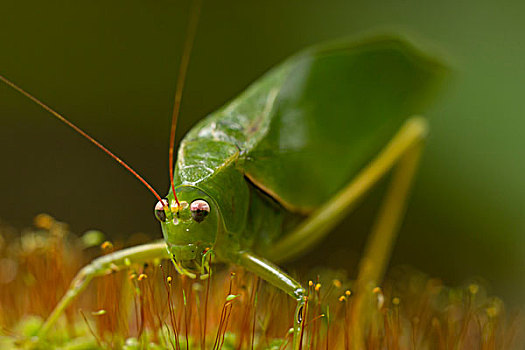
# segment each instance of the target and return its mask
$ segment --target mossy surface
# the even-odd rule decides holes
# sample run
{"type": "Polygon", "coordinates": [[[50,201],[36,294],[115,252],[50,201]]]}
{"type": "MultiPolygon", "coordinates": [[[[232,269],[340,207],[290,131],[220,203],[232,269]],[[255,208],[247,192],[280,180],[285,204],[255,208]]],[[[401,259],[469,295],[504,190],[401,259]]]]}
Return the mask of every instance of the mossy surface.
{"type": "MultiPolygon", "coordinates": [[[[294,303],[289,297],[244,271],[226,266],[215,266],[212,278],[204,281],[193,280],[179,276],[168,262],[154,261],[142,266],[131,266],[128,270],[116,271],[97,279],[66,312],[45,340],[36,337],[43,321],[65,292],[76,271],[93,257],[111,252],[120,245],[105,242],[101,232],[91,231],[79,236],[70,232],[66,225],[46,215],[36,217],[34,228],[18,232],[4,225],[0,229],[0,349],[127,349],[248,349],[289,349],[291,338],[289,331],[292,322],[294,303]]],[[[523,320],[514,313],[506,311],[500,299],[489,296],[480,283],[469,283],[463,287],[449,288],[440,282],[410,268],[403,267],[392,270],[383,285],[374,289],[370,304],[366,306],[366,348],[371,349],[523,349],[523,320]]],[[[347,349],[352,347],[352,330],[363,325],[352,321],[353,282],[342,272],[322,270],[312,272],[311,279],[304,279],[309,294],[307,311],[303,327],[303,349],[347,349]]]]}

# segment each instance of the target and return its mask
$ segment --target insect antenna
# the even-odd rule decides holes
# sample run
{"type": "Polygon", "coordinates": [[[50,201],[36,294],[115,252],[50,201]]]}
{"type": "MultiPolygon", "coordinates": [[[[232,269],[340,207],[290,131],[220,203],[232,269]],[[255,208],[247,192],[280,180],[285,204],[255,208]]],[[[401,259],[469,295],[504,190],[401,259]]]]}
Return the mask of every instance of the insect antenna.
{"type": "Polygon", "coordinates": [[[51,114],[59,120],[74,130],[88,140],[115,160],[132,174],[149,189],[160,202],[165,203],[159,195],[148,182],[133,169],[120,158],[113,153],[99,142],[85,132],[56,111],[38,99],[0,74],[0,80],[2,81],[12,88],[28,98],[35,103],[51,114]]]}
{"type": "Polygon", "coordinates": [[[175,192],[174,183],[174,155],[173,157],[175,142],[175,136],[178,117],[180,113],[180,109],[182,97],[182,93],[184,88],[188,66],[194,41],[201,8],[201,0],[193,1],[191,16],[188,23],[187,34],[180,63],[173,108],[172,117],[170,137],[169,156],[169,164],[170,182],[172,190],[177,206],[179,206],[179,202],[175,192]]]}

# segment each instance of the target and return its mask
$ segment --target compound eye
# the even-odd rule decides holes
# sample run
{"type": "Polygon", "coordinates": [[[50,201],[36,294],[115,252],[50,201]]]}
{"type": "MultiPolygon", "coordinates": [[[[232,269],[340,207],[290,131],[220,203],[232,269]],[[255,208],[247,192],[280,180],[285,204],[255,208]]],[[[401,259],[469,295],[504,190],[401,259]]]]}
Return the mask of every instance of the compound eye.
{"type": "Polygon", "coordinates": [[[208,203],[206,201],[202,200],[196,200],[191,203],[190,208],[192,217],[195,221],[199,223],[203,221],[210,212],[210,207],[208,203]]]}
{"type": "Polygon", "coordinates": [[[166,222],[167,219],[165,210],[164,209],[168,204],[169,203],[167,199],[161,199],[163,200],[157,202],[154,209],[155,217],[161,222],[166,222]]]}

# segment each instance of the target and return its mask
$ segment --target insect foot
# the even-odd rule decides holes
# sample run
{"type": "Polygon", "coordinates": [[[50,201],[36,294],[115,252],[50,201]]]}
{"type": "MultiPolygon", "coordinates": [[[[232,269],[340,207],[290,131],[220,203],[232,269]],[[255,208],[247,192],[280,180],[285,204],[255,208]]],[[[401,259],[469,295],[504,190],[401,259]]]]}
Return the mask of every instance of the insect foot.
{"type": "Polygon", "coordinates": [[[307,309],[307,303],[308,299],[303,288],[299,288],[293,293],[298,296],[297,301],[297,305],[294,319],[293,334],[293,349],[296,350],[301,349],[302,345],[303,332],[304,328],[304,322],[307,309]]]}

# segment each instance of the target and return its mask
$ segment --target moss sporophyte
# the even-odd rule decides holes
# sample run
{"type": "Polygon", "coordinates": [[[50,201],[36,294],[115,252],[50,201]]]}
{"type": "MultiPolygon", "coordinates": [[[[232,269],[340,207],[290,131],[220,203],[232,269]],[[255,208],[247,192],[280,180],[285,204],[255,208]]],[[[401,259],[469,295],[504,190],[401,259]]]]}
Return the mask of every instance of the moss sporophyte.
{"type": "MultiPolygon", "coordinates": [[[[79,237],[69,231],[68,226],[45,215],[39,215],[34,228],[19,233],[7,226],[0,226],[0,349],[7,349],[223,349],[287,349],[292,345],[295,302],[285,294],[265,283],[256,275],[243,269],[222,265],[206,280],[192,279],[178,273],[170,260],[152,260],[145,264],[129,262],[126,269],[115,268],[96,280],[65,310],[65,314],[49,332],[45,339],[35,339],[50,311],[69,287],[69,283],[78,269],[95,255],[111,255],[120,244],[108,244],[100,232],[90,231],[79,237]]],[[[361,327],[365,349],[523,349],[523,319],[509,316],[500,299],[488,296],[482,285],[472,283],[456,288],[446,287],[439,281],[407,267],[393,269],[383,283],[372,290],[363,312],[367,320],[366,327],[351,318],[355,303],[356,281],[347,279],[341,272],[324,270],[308,281],[305,292],[307,301],[301,313],[302,348],[307,349],[350,349],[355,347],[353,336],[356,327],[361,327]]]]}
{"type": "MultiPolygon", "coordinates": [[[[119,157],[59,113],[2,75],[1,80],[80,134],[134,175],[158,199],[153,211],[161,226],[164,240],[120,250],[107,243],[103,247],[107,253],[80,268],[61,260],[62,256],[50,259],[56,264],[30,276],[54,274],[51,281],[57,285],[70,282],[69,287],[43,292],[48,297],[37,313],[46,319],[35,333],[36,342],[44,343],[65,335],[57,332],[56,326],[64,317],[71,322],[76,312],[70,307],[95,278],[110,274],[118,287],[107,287],[113,307],[126,303],[122,295],[130,288],[135,312],[136,335],[130,342],[160,342],[180,349],[181,343],[200,343],[202,348],[209,347],[209,330],[216,329],[213,348],[221,348],[230,343],[242,348],[250,341],[260,347],[271,347],[270,339],[278,339],[277,348],[289,346],[294,350],[310,347],[329,346],[332,333],[346,334],[344,346],[360,349],[380,332],[370,310],[381,312],[389,304],[384,289],[380,289],[403,214],[428,129],[427,121],[419,115],[427,106],[448,71],[443,63],[404,39],[392,36],[334,42],[305,49],[270,70],[225,106],[205,117],[187,133],[179,146],[175,162],[175,135],[186,77],[201,7],[201,0],[195,0],[189,21],[174,97],[169,152],[170,191],[162,198],[147,181],[119,157]],[[323,303],[324,283],[317,281],[307,288],[279,266],[316,247],[380,180],[388,175],[391,180],[361,260],[352,293],[338,295],[333,306],[323,303]],[[244,272],[226,279],[228,293],[220,301],[219,323],[207,325],[210,288],[217,289],[211,273],[215,263],[222,263],[258,277],[246,277],[244,272]],[[267,282],[276,289],[268,298],[279,290],[290,296],[279,310],[281,322],[265,323],[255,316],[256,305],[262,305],[263,296],[257,292],[258,278],[267,282]],[[166,307],[144,311],[158,306],[158,285],[164,285],[166,307]],[[117,281],[123,270],[134,271],[126,280],[128,287],[117,281]],[[244,305],[244,317],[232,317],[234,305],[244,305]],[[228,333],[228,324],[243,320],[236,332],[228,333]],[[281,330],[281,338],[271,333],[272,327],[281,330]],[[191,306],[204,313],[197,318],[191,306]],[[157,261],[170,261],[160,269],[157,261]],[[346,322],[333,323],[338,318],[346,322]]],[[[120,320],[123,307],[113,311],[108,306],[94,308],[93,314],[81,313],[86,325],[100,346],[112,345],[115,339],[131,339],[128,334],[114,337],[126,328],[120,320]],[[90,315],[99,320],[95,329],[88,325],[90,315]]],[[[338,290],[337,283],[332,283],[330,290],[338,290]]]]}
{"type": "Polygon", "coordinates": [[[101,144],[57,112],[4,77],[0,79],[85,137],[127,169],[149,189],[158,200],[153,212],[161,225],[164,241],[116,251],[99,258],[82,268],[38,332],[39,339],[45,339],[62,314],[94,278],[135,264],[158,259],[169,259],[178,273],[190,279],[206,279],[211,273],[211,263],[222,262],[241,267],[288,294],[296,305],[293,315],[292,349],[298,350],[303,340],[309,291],[276,264],[286,262],[310,250],[340,222],[375,184],[393,170],[393,175],[361,262],[355,288],[353,306],[348,317],[354,323],[364,325],[353,330],[352,339],[355,344],[364,344],[369,321],[364,312],[374,295],[373,288],[381,283],[404,210],[407,197],[421,153],[428,126],[424,118],[416,116],[426,105],[447,70],[443,65],[405,40],[387,36],[355,41],[347,40],[306,49],[272,69],[231,102],[205,118],[189,131],[179,146],[176,165],[173,158],[175,129],[196,22],[195,14],[191,20],[176,91],[169,151],[171,189],[163,199],[137,172],[101,144]],[[337,148],[337,157],[327,156],[337,148]]]}

